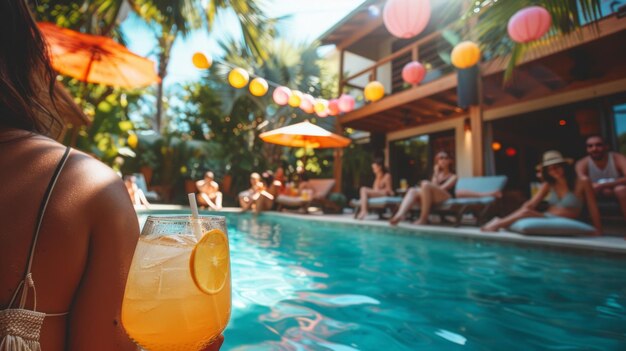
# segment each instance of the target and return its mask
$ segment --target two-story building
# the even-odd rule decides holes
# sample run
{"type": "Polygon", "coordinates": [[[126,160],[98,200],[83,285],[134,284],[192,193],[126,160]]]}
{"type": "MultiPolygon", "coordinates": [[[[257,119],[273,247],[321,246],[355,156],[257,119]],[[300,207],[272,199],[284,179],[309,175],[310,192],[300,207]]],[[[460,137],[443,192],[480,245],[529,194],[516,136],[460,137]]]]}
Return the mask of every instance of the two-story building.
{"type": "Polygon", "coordinates": [[[594,24],[587,25],[570,34],[552,38],[543,45],[539,43],[528,50],[514,72],[514,78],[504,83],[503,78],[508,58],[482,59],[476,80],[464,78],[448,61],[452,46],[445,29],[456,24],[464,9],[451,7],[447,1],[431,1],[432,13],[429,24],[422,33],[411,39],[396,39],[385,28],[381,13],[385,0],[367,0],[319,38],[323,45],[334,45],[341,92],[352,94],[358,101],[355,110],[337,117],[341,127],[370,133],[370,141],[385,154],[397,188],[402,178],[412,185],[431,174],[433,153],[444,149],[454,156],[456,172],[461,176],[503,174],[509,177],[508,187],[527,194],[535,175],[535,167],[544,151],[554,148],[573,158],[579,158],[585,155],[584,138],[593,134],[602,134],[615,149],[626,152],[626,17],[619,13],[616,6],[603,5],[604,17],[594,24]],[[406,85],[401,76],[402,67],[411,60],[418,60],[428,69],[425,79],[417,86],[406,85]],[[362,89],[371,80],[378,80],[385,86],[386,96],[377,102],[364,102],[362,89]],[[459,85],[474,90],[478,99],[471,106],[459,107],[459,85]]]}

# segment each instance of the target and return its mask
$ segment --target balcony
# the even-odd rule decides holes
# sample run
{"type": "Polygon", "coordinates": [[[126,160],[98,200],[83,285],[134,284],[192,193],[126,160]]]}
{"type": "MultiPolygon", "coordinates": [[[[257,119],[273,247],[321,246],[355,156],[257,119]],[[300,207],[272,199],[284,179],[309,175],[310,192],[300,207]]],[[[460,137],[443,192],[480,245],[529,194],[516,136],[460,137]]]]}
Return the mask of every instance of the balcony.
{"type": "MultiPolygon", "coordinates": [[[[404,42],[390,38],[380,20],[364,21],[357,12],[354,18],[361,27],[349,22],[333,30],[341,36],[326,41],[336,44],[340,53],[340,91],[348,92],[358,100],[355,110],[340,117],[340,123],[345,127],[380,133],[386,133],[466,115],[467,111],[457,107],[457,74],[446,58],[453,47],[442,36],[442,31],[426,30],[424,34],[411,42],[404,42]],[[427,76],[418,86],[410,86],[402,81],[401,72],[404,65],[411,60],[419,60],[427,69],[427,76]],[[385,87],[386,93],[384,98],[376,102],[364,102],[363,93],[364,86],[371,80],[380,80],[385,87]],[[385,45],[391,53],[375,60],[356,61],[349,56],[351,52],[385,51],[385,45]],[[359,27],[351,32],[346,29],[359,27]]],[[[617,57],[621,57],[623,44],[626,40],[626,20],[612,15],[569,35],[548,38],[534,43],[518,65],[515,80],[504,86],[502,76],[509,58],[498,58],[482,63],[480,69],[483,80],[483,110],[494,110],[533,99],[566,92],[582,87],[614,81],[622,82],[626,75],[622,64],[615,64],[612,55],[601,55],[594,47],[616,48],[617,57]],[[577,76],[574,69],[582,64],[582,53],[592,57],[598,69],[587,77],[577,76]],[[594,41],[602,41],[602,45],[593,44],[594,41]]]]}

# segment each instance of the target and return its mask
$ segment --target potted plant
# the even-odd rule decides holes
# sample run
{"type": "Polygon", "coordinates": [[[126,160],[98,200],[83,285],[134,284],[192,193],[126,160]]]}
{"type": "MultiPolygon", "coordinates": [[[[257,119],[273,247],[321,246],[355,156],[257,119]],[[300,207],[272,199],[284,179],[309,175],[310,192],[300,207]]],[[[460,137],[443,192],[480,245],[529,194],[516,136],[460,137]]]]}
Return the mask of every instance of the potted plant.
{"type": "Polygon", "coordinates": [[[137,154],[140,172],[144,175],[148,187],[151,183],[152,178],[154,171],[154,169],[158,167],[158,159],[156,153],[152,149],[148,148],[144,148],[139,150],[137,154]]]}

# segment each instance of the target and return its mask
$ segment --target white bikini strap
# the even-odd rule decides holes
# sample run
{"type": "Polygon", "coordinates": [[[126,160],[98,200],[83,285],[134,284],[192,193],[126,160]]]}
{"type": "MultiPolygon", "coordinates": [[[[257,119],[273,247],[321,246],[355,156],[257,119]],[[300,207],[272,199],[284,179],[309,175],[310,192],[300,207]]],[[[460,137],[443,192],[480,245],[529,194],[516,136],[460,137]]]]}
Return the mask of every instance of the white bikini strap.
{"type": "Polygon", "coordinates": [[[32,289],[34,298],[33,307],[33,311],[36,311],[36,306],[37,302],[35,285],[32,276],[31,270],[37,241],[46,209],[50,198],[60,174],[68,158],[71,148],[68,146],[65,151],[55,170],[46,190],[44,197],[39,210],[38,217],[33,239],[30,250],[28,262],[23,280],[21,281],[10,302],[9,307],[13,306],[18,293],[22,288],[22,292],[19,305],[20,310],[24,308],[26,303],[29,289],[32,289]]]}

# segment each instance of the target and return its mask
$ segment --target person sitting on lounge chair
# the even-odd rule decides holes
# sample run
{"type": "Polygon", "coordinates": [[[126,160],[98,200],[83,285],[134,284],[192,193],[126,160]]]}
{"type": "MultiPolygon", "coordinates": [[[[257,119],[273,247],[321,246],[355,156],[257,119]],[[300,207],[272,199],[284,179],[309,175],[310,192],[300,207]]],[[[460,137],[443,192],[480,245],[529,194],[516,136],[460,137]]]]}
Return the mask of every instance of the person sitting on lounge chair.
{"type": "Polygon", "coordinates": [[[270,169],[262,173],[261,180],[260,189],[257,197],[256,195],[254,210],[257,212],[263,211],[272,210],[274,206],[274,201],[279,191],[281,185],[281,181],[275,180],[273,172],[270,169]]]}
{"type": "Polygon", "coordinates": [[[576,171],[579,177],[588,177],[592,183],[592,187],[596,196],[602,199],[615,199],[620,205],[623,216],[626,219],[626,156],[616,152],[611,152],[604,139],[598,135],[594,135],[587,138],[586,142],[587,156],[578,161],[575,166],[576,171]]]}
{"type": "MultiPolygon", "coordinates": [[[[420,218],[413,223],[416,224],[427,224],[431,206],[444,202],[453,196],[454,187],[458,178],[456,174],[451,171],[452,159],[446,152],[442,151],[435,156],[433,176],[430,181],[426,180],[422,181],[419,187],[415,187],[408,190],[397,212],[390,220],[390,225],[397,225],[405,216],[408,212],[416,203],[420,205],[420,218]]],[[[474,196],[481,196],[477,194],[474,196]]]]}
{"type": "Polygon", "coordinates": [[[220,210],[222,207],[222,194],[219,190],[219,186],[217,182],[214,181],[214,175],[212,171],[207,171],[204,176],[204,179],[196,182],[196,186],[198,191],[197,198],[199,206],[207,206],[214,210],[220,210]]]}
{"type": "Polygon", "coordinates": [[[243,211],[248,211],[246,210],[252,209],[258,194],[263,187],[260,175],[255,172],[250,175],[250,188],[244,191],[240,192],[238,196],[240,205],[243,211]]]}
{"type": "Polygon", "coordinates": [[[124,183],[131,199],[133,205],[139,206],[143,205],[147,208],[150,208],[150,204],[146,197],[144,193],[137,184],[136,176],[132,175],[128,175],[124,177],[124,183]]]}
{"type": "Polygon", "coordinates": [[[372,187],[360,187],[360,209],[356,219],[364,219],[368,212],[368,199],[375,197],[389,196],[393,195],[391,176],[384,165],[382,158],[376,158],[371,166],[375,175],[375,179],[372,187]]]}
{"type": "Polygon", "coordinates": [[[588,178],[577,178],[572,165],[572,160],[564,158],[560,152],[552,150],[544,153],[541,165],[543,174],[543,181],[539,190],[530,200],[523,204],[521,208],[504,218],[495,217],[480,229],[484,231],[495,232],[502,228],[507,228],[519,219],[531,217],[562,217],[574,219],[581,214],[584,202],[586,201],[591,219],[596,229],[595,235],[600,235],[602,231],[599,212],[591,183],[588,178]],[[537,205],[548,195],[548,209],[544,212],[536,211],[537,205]]]}

